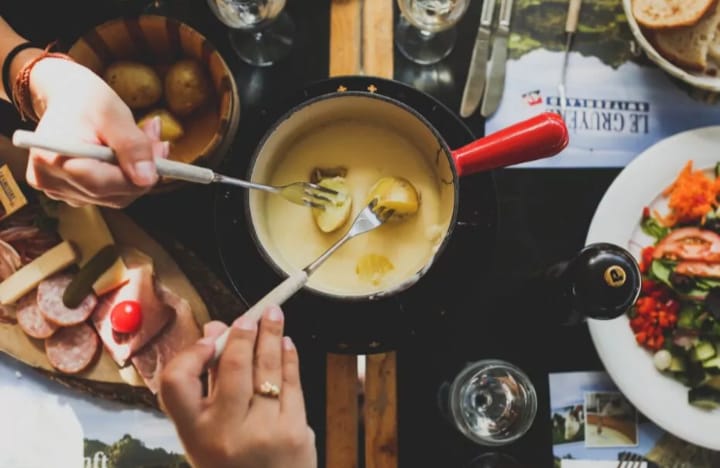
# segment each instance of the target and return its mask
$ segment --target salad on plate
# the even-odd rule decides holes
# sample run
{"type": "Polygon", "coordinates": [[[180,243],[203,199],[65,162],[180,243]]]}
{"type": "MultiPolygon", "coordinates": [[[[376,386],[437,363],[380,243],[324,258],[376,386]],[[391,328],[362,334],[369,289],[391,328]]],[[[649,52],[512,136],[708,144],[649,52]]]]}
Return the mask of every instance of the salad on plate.
{"type": "Polygon", "coordinates": [[[638,344],[653,353],[653,360],[657,369],[689,387],[688,403],[702,408],[715,409],[720,407],[720,163],[709,170],[693,169],[693,162],[689,161],[672,184],[663,191],[661,197],[643,210],[640,226],[650,243],[642,246],[639,264],[643,277],[642,291],[635,305],[628,313],[630,326],[638,344]]]}

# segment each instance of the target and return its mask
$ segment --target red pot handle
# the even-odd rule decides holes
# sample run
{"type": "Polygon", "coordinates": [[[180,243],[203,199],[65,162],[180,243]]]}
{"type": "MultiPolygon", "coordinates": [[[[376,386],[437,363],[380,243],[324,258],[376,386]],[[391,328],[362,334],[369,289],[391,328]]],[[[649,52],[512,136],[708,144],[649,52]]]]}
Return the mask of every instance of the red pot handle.
{"type": "Polygon", "coordinates": [[[559,115],[551,112],[545,112],[526,120],[518,123],[475,141],[452,152],[458,176],[462,176],[553,156],[557,154],[567,146],[569,139],[566,125],[559,115]]]}

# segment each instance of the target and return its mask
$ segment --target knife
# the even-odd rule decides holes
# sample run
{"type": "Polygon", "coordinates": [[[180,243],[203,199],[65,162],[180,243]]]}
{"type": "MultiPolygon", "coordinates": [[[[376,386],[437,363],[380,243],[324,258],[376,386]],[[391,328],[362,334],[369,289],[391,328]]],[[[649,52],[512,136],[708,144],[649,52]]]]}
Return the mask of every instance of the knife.
{"type": "Polygon", "coordinates": [[[561,115],[564,118],[566,111],[566,89],[567,71],[570,51],[578,23],[581,4],[581,0],[569,0],[568,10],[565,27],[566,37],[566,41],[562,68],[561,73],[561,80],[558,87],[561,109],[561,115]]]}
{"type": "Polygon", "coordinates": [[[485,88],[481,109],[481,113],[485,118],[494,113],[498,107],[504,90],[505,72],[507,57],[507,51],[513,0],[502,0],[497,31],[493,40],[492,49],[489,65],[488,81],[485,88]]]}
{"type": "Polygon", "coordinates": [[[471,58],[461,103],[460,114],[463,118],[467,118],[475,112],[481,100],[485,88],[488,56],[490,43],[491,32],[491,28],[496,0],[484,0],[483,2],[479,26],[471,58]]]}

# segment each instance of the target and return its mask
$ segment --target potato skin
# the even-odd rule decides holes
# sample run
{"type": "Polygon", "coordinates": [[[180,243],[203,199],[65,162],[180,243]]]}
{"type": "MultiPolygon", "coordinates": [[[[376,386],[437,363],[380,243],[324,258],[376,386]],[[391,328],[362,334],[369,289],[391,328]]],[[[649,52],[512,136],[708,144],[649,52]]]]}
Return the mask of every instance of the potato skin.
{"type": "Polygon", "coordinates": [[[150,67],[141,63],[130,61],[117,61],[108,66],[103,76],[104,79],[110,86],[131,109],[142,109],[153,105],[159,101],[162,95],[162,83],[157,73],[150,67]]]}
{"type": "Polygon", "coordinates": [[[183,59],[173,64],[168,71],[165,77],[165,97],[169,110],[178,116],[187,116],[201,106],[208,100],[210,92],[210,87],[208,78],[204,69],[197,61],[190,59],[183,59]]]}

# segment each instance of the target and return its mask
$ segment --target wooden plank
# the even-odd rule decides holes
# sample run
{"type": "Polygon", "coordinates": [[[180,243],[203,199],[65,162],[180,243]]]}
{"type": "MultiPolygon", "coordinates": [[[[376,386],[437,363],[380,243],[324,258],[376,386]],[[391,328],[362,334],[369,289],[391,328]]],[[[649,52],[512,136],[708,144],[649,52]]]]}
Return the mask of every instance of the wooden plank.
{"type": "MultiPolygon", "coordinates": [[[[364,421],[365,427],[365,459],[367,468],[397,468],[398,464],[396,368],[396,354],[392,352],[367,356],[365,391],[364,421]]],[[[393,75],[393,14],[394,0],[365,0],[363,11],[363,68],[365,74],[391,79],[393,75]]]]}
{"type": "Polygon", "coordinates": [[[353,355],[341,355],[329,353],[327,357],[326,388],[326,466],[330,468],[338,467],[349,468],[358,468],[358,393],[357,358],[353,355]]]}
{"type": "Polygon", "coordinates": [[[363,64],[364,74],[386,78],[393,78],[393,30],[394,26],[393,15],[394,0],[365,0],[363,11],[363,64]]]}
{"type": "Polygon", "coordinates": [[[359,74],[362,66],[361,59],[361,50],[362,4],[361,0],[333,0],[331,4],[330,27],[330,57],[329,72],[331,76],[359,74]]]}
{"type": "MultiPolygon", "coordinates": [[[[358,444],[358,393],[357,358],[353,355],[328,354],[326,369],[326,467],[337,467],[357,468],[359,451],[358,444]]],[[[332,0],[330,18],[329,76],[353,75],[361,73],[361,19],[362,5],[361,0],[332,0]]]]}
{"type": "Polygon", "coordinates": [[[367,468],[398,468],[397,411],[396,366],[396,352],[385,353],[367,356],[367,366],[365,386],[365,406],[364,410],[365,432],[365,455],[367,468]]]}

